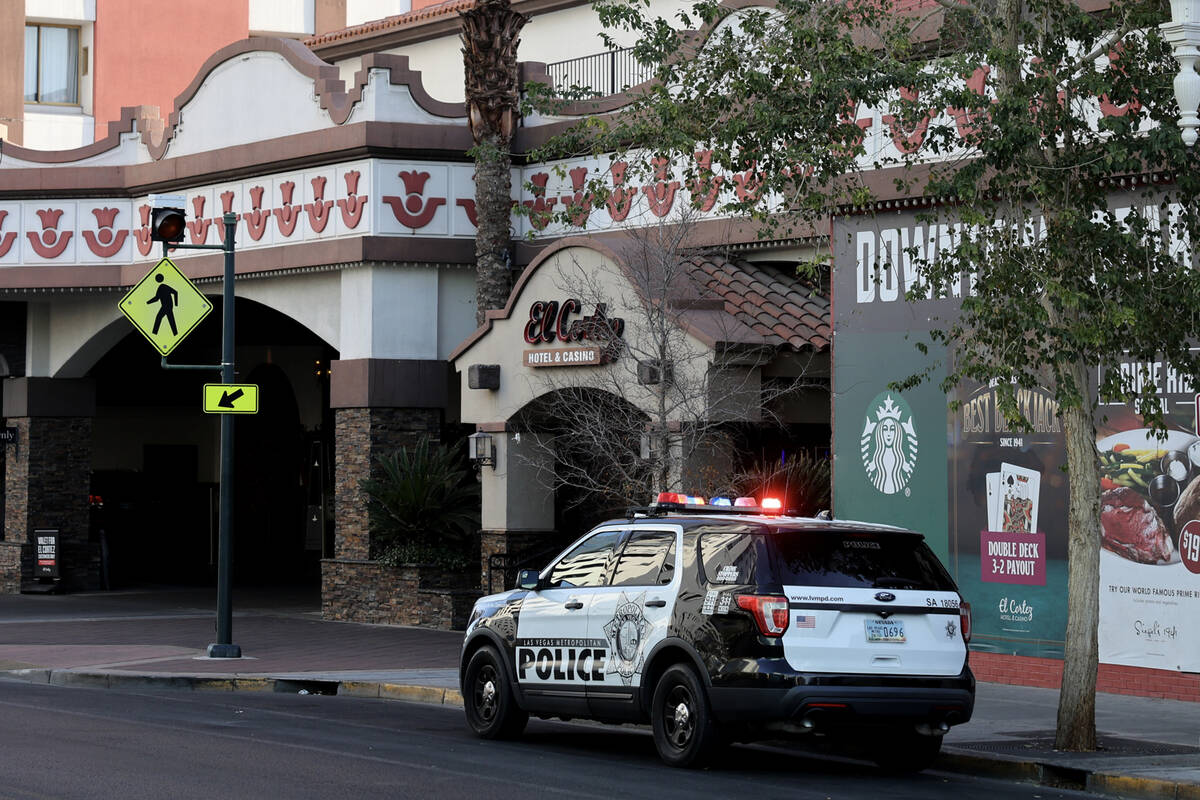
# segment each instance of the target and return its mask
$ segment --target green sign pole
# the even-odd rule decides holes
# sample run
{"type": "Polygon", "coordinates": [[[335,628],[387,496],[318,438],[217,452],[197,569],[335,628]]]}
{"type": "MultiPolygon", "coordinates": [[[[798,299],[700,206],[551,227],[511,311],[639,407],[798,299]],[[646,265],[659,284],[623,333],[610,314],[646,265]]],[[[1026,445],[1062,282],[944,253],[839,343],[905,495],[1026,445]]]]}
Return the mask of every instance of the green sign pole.
{"type": "MultiPolygon", "coordinates": [[[[221,469],[219,530],[217,642],[208,646],[209,657],[241,658],[241,648],[232,642],[232,595],[233,477],[234,415],[224,414],[221,418],[221,469]]],[[[235,244],[236,216],[227,212],[223,217],[225,232],[224,243],[225,249],[223,295],[222,382],[229,385],[234,382],[235,332],[234,290],[235,272],[235,244]]]]}
{"type": "MultiPolygon", "coordinates": [[[[233,526],[233,455],[234,441],[233,414],[223,414],[221,418],[221,460],[218,563],[217,641],[208,645],[207,654],[213,658],[241,658],[241,647],[232,643],[232,548],[233,526]]],[[[220,365],[180,365],[168,364],[164,355],[161,366],[166,369],[220,369],[224,384],[232,384],[234,376],[235,330],[234,326],[235,236],[237,217],[232,213],[225,213],[222,218],[225,233],[222,245],[192,245],[162,243],[165,258],[169,247],[198,250],[204,249],[224,251],[223,316],[222,357],[220,365]]]]}

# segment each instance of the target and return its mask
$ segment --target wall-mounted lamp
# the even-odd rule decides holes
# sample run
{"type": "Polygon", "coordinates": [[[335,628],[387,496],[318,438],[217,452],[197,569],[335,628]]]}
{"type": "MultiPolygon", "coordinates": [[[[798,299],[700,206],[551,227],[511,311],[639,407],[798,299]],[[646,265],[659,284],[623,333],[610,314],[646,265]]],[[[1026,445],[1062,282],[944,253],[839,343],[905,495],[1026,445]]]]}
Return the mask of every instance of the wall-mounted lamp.
{"type": "Polygon", "coordinates": [[[1179,125],[1184,143],[1190,147],[1197,141],[1200,121],[1197,111],[1200,106],[1200,76],[1195,69],[1200,56],[1200,0],[1171,0],[1171,21],[1160,25],[1163,36],[1173,47],[1173,53],[1181,68],[1174,80],[1174,89],[1180,111],[1179,125]]]}
{"type": "Polygon", "coordinates": [[[490,466],[495,470],[495,461],[494,440],[490,434],[483,432],[477,432],[467,437],[468,441],[469,459],[480,466],[490,466]]]}

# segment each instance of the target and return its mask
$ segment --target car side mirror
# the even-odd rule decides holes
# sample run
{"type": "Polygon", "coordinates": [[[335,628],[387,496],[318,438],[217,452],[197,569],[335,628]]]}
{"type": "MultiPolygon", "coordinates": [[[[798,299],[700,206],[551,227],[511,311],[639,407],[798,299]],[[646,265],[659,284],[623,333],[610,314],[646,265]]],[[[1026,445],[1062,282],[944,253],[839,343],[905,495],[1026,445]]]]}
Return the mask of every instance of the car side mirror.
{"type": "Polygon", "coordinates": [[[515,588],[527,590],[537,590],[540,580],[539,571],[532,569],[523,569],[519,572],[515,588]]]}

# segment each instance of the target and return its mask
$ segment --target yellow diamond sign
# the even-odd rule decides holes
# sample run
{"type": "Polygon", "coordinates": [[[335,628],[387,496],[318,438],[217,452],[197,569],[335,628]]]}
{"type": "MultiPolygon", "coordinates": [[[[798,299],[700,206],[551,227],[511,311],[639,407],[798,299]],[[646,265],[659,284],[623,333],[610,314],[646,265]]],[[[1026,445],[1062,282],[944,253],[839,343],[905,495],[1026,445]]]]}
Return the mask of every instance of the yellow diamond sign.
{"type": "Polygon", "coordinates": [[[210,300],[190,282],[170,259],[164,257],[119,303],[120,310],[163,356],[168,355],[213,309],[210,300]]]}

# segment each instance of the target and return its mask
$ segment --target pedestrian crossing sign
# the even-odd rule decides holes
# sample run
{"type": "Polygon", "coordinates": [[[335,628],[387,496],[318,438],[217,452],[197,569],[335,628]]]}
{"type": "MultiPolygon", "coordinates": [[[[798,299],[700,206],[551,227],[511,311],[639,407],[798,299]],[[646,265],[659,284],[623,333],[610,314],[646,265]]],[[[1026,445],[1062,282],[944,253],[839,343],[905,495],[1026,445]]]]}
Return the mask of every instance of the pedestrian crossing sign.
{"type": "Polygon", "coordinates": [[[190,282],[170,259],[163,257],[145,277],[126,294],[119,304],[120,310],[164,357],[169,354],[212,310],[213,306],[209,299],[190,282]]]}

